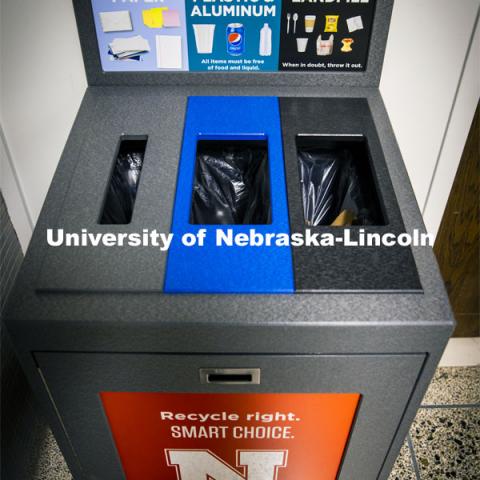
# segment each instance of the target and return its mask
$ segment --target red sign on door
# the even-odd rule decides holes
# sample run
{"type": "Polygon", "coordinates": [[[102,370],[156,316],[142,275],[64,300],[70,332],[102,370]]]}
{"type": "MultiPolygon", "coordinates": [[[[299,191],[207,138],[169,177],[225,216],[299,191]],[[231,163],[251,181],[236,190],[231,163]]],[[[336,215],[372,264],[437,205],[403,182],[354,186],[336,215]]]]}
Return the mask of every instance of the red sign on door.
{"type": "Polygon", "coordinates": [[[335,480],[349,435],[360,395],[354,394],[227,394],[146,393],[102,392],[101,397],[121,460],[127,480],[335,480]]]}

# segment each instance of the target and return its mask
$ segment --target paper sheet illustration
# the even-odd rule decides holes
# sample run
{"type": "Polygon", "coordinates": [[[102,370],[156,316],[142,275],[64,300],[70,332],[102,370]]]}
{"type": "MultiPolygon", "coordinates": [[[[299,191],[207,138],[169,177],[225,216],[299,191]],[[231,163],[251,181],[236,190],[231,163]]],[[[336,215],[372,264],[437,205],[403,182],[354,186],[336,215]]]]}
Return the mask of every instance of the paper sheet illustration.
{"type": "Polygon", "coordinates": [[[177,28],[181,26],[180,15],[178,11],[176,10],[167,10],[163,12],[163,25],[164,27],[173,28],[177,28]]]}
{"type": "Polygon", "coordinates": [[[134,37],[122,38],[115,38],[109,45],[110,50],[113,56],[119,59],[123,59],[132,57],[137,56],[142,53],[150,52],[150,46],[148,41],[141,36],[132,36],[134,37]]]}
{"type": "Polygon", "coordinates": [[[361,16],[355,16],[357,17],[348,18],[347,20],[347,24],[349,32],[351,33],[358,30],[362,30],[364,28],[362,18],[361,16]]]}
{"type": "Polygon", "coordinates": [[[146,26],[150,28],[162,28],[164,25],[164,18],[163,16],[164,12],[168,10],[168,7],[159,7],[157,8],[153,8],[148,10],[144,10],[142,13],[143,21],[146,26]]]}
{"type": "Polygon", "coordinates": [[[109,12],[100,12],[99,14],[103,32],[107,33],[109,32],[132,31],[133,27],[131,17],[129,11],[113,11],[109,12]]]}
{"type": "Polygon", "coordinates": [[[163,69],[182,69],[182,37],[174,35],[170,36],[164,35],[156,35],[157,59],[157,67],[163,69]]]}

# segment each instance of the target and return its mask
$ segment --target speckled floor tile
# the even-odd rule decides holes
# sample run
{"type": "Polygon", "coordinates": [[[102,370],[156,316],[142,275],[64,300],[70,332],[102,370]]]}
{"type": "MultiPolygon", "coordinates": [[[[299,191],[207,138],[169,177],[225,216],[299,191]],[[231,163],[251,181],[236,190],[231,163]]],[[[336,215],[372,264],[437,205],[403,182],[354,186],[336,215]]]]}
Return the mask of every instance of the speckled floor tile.
{"type": "Polygon", "coordinates": [[[72,480],[72,477],[56,442],[50,430],[49,430],[43,441],[43,443],[40,448],[41,454],[33,480],[72,480]]]}
{"type": "Polygon", "coordinates": [[[438,409],[430,408],[420,410],[411,429],[411,435],[418,465],[420,470],[421,480],[445,480],[449,479],[468,480],[478,480],[480,475],[480,408],[466,408],[458,409],[442,408],[438,409]]]}
{"type": "Polygon", "coordinates": [[[480,365],[473,367],[448,367],[438,368],[422,403],[430,405],[447,405],[480,404],[480,365]]]}
{"type": "Polygon", "coordinates": [[[405,442],[396,461],[392,471],[389,477],[389,480],[416,480],[415,472],[413,466],[411,453],[408,445],[406,441],[405,442]]]}

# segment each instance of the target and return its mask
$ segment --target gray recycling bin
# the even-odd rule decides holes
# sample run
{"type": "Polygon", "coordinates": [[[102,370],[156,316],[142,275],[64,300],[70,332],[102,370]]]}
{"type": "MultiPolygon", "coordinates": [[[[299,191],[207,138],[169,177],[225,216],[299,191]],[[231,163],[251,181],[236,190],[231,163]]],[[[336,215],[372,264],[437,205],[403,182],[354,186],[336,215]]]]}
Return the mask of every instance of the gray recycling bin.
{"type": "Polygon", "coordinates": [[[56,172],[5,314],[5,324],[20,360],[75,479],[178,480],[386,480],[455,323],[432,250],[424,247],[361,243],[369,235],[397,237],[425,229],[378,87],[393,1],[308,4],[280,0],[234,4],[169,0],[161,4],[74,0],[74,4],[89,85],[56,172]]]}

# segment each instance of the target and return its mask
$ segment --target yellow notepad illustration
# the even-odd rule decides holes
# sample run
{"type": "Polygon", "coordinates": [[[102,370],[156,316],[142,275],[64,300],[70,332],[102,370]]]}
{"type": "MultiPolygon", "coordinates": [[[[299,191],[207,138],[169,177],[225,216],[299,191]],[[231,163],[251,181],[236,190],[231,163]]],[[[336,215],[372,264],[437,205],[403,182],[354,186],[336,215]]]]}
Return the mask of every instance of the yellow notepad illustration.
{"type": "Polygon", "coordinates": [[[166,7],[160,7],[158,8],[153,8],[148,10],[144,10],[142,13],[144,23],[147,27],[152,28],[163,28],[163,12],[169,9],[166,7]]]}

